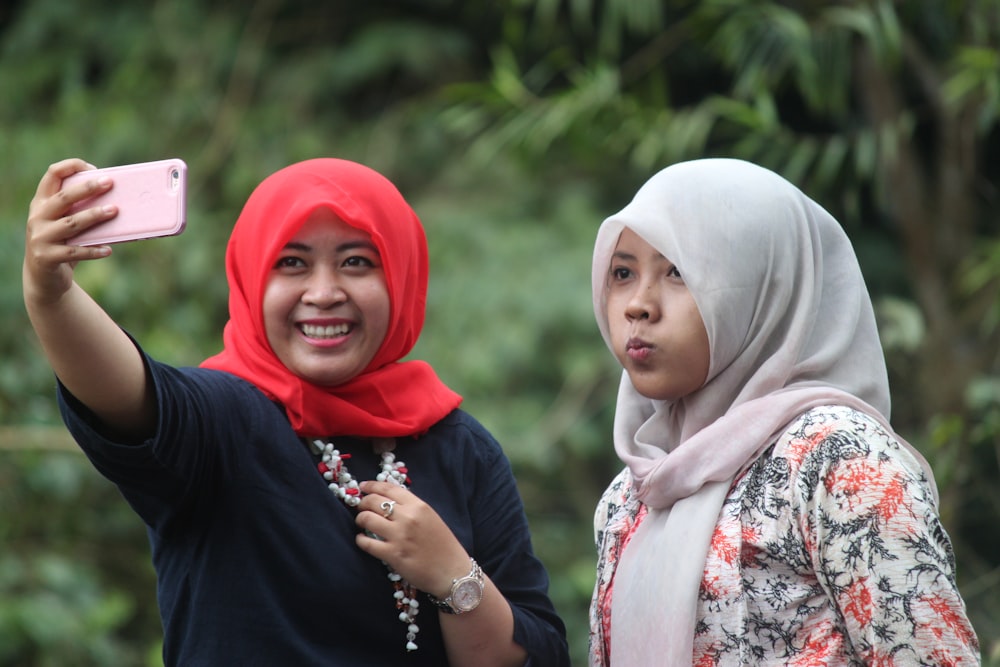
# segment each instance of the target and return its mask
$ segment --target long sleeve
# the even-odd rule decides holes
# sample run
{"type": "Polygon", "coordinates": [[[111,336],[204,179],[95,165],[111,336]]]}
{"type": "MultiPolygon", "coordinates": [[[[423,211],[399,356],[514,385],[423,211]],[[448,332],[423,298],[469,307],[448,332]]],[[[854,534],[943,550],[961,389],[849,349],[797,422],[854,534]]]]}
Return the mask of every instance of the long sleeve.
{"type": "Polygon", "coordinates": [[[868,425],[855,431],[839,431],[829,434],[803,458],[796,487],[805,508],[799,519],[817,578],[840,612],[853,647],[867,664],[980,665],[979,645],[956,584],[954,556],[949,538],[940,523],[932,485],[914,458],[880,429],[868,425]]]}
{"type": "Polygon", "coordinates": [[[980,665],[978,643],[957,588],[952,547],[937,517],[932,484],[914,457],[869,417],[846,407],[826,406],[805,412],[733,485],[723,507],[708,552],[700,592],[694,651],[694,665],[735,664],[778,665],[836,664],[857,667],[867,664],[980,665]]]}

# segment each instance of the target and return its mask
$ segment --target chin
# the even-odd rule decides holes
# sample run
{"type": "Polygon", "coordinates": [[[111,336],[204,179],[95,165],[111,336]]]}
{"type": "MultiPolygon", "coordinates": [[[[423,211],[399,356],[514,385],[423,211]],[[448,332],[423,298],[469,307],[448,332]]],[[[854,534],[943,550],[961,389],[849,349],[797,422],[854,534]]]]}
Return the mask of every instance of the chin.
{"type": "Polygon", "coordinates": [[[671,402],[683,397],[683,395],[678,395],[676,391],[672,391],[669,389],[649,384],[640,380],[638,381],[634,378],[630,376],[632,384],[636,391],[645,398],[652,400],[671,402]]]}
{"type": "Polygon", "coordinates": [[[351,378],[350,377],[344,378],[343,374],[331,374],[328,369],[324,369],[318,372],[313,370],[301,368],[293,371],[294,375],[300,379],[311,384],[321,387],[332,387],[342,384],[351,378]]]}

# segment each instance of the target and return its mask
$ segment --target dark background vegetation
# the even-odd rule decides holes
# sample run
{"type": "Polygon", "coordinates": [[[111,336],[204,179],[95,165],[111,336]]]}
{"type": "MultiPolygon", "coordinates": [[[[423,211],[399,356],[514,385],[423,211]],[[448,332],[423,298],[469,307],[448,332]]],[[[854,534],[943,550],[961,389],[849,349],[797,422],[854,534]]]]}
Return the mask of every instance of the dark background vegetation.
{"type": "Polygon", "coordinates": [[[112,487],[94,473],[64,434],[53,401],[53,380],[27,324],[19,290],[25,216],[34,188],[49,162],[75,155],[102,166],[180,156],[189,164],[189,228],[182,237],[119,246],[113,259],[81,267],[77,277],[156,357],[177,364],[195,364],[218,349],[227,306],[222,261],[228,231],[253,185],[292,161],[323,155],[352,158],[382,171],[396,182],[424,220],[433,256],[427,327],[413,356],[429,360],[503,443],[516,468],[539,550],[553,575],[552,594],[569,627],[576,664],[585,665],[587,607],[593,580],[592,511],[601,490],[619,468],[609,441],[618,374],[593,322],[589,290],[590,253],[596,228],[655,171],[677,160],[726,154],[758,161],[795,182],[840,218],[856,245],[878,313],[891,373],[896,427],[924,452],[936,470],[943,517],[956,546],[959,582],[983,645],[985,664],[1000,665],[1000,443],[1000,192],[1000,0],[936,1],[576,0],[213,1],[14,0],[0,7],[0,355],[0,665],[158,665],[160,633],[144,531],[112,487]]]}

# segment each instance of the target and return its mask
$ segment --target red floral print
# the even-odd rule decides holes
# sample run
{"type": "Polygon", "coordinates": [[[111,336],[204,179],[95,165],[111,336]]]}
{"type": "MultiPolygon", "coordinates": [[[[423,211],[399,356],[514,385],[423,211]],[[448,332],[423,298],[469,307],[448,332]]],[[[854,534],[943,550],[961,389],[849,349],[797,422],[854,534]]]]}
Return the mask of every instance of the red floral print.
{"type": "MultiPolygon", "coordinates": [[[[955,582],[952,546],[939,522],[933,487],[916,461],[872,419],[847,407],[828,406],[807,411],[734,483],[722,508],[706,559],[696,619],[692,664],[698,667],[738,665],[816,667],[981,665],[978,643],[955,582]]],[[[645,514],[643,505],[631,496],[631,475],[624,469],[604,492],[594,520],[598,550],[598,573],[591,613],[590,666],[609,667],[610,605],[615,567],[624,545],[645,514]]]]}
{"type": "Polygon", "coordinates": [[[857,625],[862,626],[872,621],[872,599],[869,580],[863,577],[856,580],[850,585],[842,597],[846,601],[843,605],[843,612],[852,617],[857,625]]]}

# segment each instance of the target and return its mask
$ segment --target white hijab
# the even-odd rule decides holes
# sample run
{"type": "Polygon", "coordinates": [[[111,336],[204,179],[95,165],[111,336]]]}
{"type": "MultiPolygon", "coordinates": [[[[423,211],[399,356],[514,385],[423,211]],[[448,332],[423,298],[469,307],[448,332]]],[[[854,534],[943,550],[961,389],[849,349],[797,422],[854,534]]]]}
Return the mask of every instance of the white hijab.
{"type": "Polygon", "coordinates": [[[623,372],[617,402],[614,429],[615,450],[633,474],[636,495],[650,511],[625,549],[616,571],[612,604],[611,664],[618,667],[691,666],[697,596],[710,540],[727,492],[736,474],[754,461],[799,414],[812,407],[831,404],[847,405],[871,415],[895,435],[888,423],[890,404],[887,374],[871,302],[852,246],[836,219],[786,180],[767,169],[736,159],[702,159],[673,165],[652,176],[623,210],[605,220],[597,233],[592,276],[595,316],[604,339],[611,348],[606,307],[606,288],[611,257],[623,227],[628,227],[675,264],[696,301],[707,330],[712,358],[706,382],[700,390],[670,403],[642,397],[623,372]]]}

